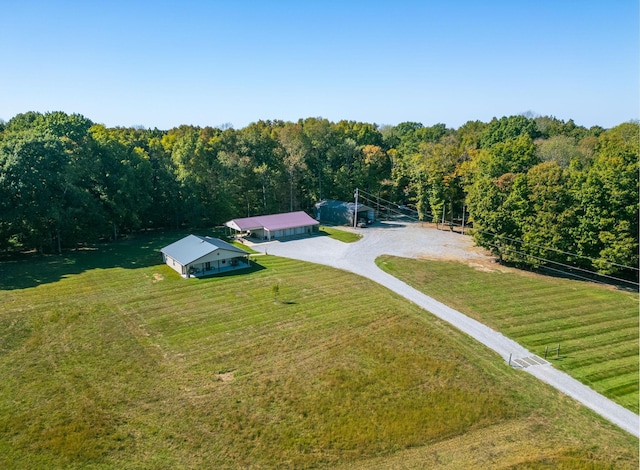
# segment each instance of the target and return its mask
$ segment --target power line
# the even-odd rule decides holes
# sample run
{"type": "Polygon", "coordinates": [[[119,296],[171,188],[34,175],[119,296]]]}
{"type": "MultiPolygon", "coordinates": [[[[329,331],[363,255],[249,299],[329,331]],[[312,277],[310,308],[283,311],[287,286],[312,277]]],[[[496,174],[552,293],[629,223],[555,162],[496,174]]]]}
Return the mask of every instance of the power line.
{"type": "MultiPolygon", "coordinates": [[[[536,244],[522,240],[494,233],[473,227],[474,231],[495,237],[501,237],[506,240],[550,251],[552,251],[574,257],[579,258],[587,259],[593,262],[600,261],[612,266],[615,266],[635,271],[640,271],[640,268],[621,264],[606,260],[600,260],[584,255],[578,255],[580,254],[565,251],[551,247],[536,244]]],[[[460,227],[462,225],[451,221],[452,226],[460,227]]]]}
{"type": "Polygon", "coordinates": [[[604,284],[604,283],[595,279],[588,277],[577,275],[577,274],[564,271],[554,268],[545,265],[545,269],[566,275],[571,276],[578,279],[587,281],[591,282],[595,282],[600,284],[604,284]]]}
{"type": "Polygon", "coordinates": [[[603,261],[609,265],[623,268],[636,271],[640,271],[640,269],[636,267],[628,266],[605,260],[597,260],[591,257],[577,254],[550,247],[547,247],[524,241],[519,239],[515,239],[504,235],[500,235],[486,231],[473,228],[479,232],[496,237],[498,236],[503,238],[507,240],[551,251],[579,258],[587,259],[593,262],[596,261],[603,261]]]}
{"type": "MultiPolygon", "coordinates": [[[[510,248],[490,243],[489,245],[506,251],[511,252],[537,260],[557,265],[574,270],[580,271],[591,275],[595,277],[600,277],[609,279],[617,282],[621,282],[640,287],[640,284],[636,282],[608,275],[599,273],[582,268],[539,257],[510,248]]],[[[545,265],[545,268],[552,269],[570,275],[584,279],[595,280],[591,278],[586,278],[552,268],[545,265]]]]}
{"type": "MultiPolygon", "coordinates": [[[[637,267],[628,266],[605,260],[597,260],[591,257],[565,251],[550,247],[543,246],[506,236],[497,234],[484,230],[478,229],[474,227],[475,231],[494,237],[501,237],[506,240],[524,245],[532,246],[540,249],[552,251],[577,258],[587,259],[592,262],[599,261],[606,263],[607,265],[614,266],[634,271],[640,271],[637,267]]],[[[535,256],[531,254],[522,252],[497,245],[489,243],[490,246],[506,249],[522,255],[530,257],[546,263],[550,263],[581,271],[589,274],[593,276],[604,277],[619,282],[629,283],[635,286],[640,286],[638,283],[600,273],[586,269],[535,256]]],[[[377,196],[360,189],[360,193],[377,198],[377,196]]],[[[378,198],[392,206],[396,206],[396,204],[383,198],[378,198]]],[[[451,221],[452,226],[461,227],[461,224],[455,223],[451,221]]],[[[435,217],[431,214],[424,214],[431,217],[432,223],[435,217]]],[[[394,213],[404,215],[402,212],[394,210],[394,213]]],[[[377,202],[374,200],[369,200],[373,203],[377,202]]]]}
{"type": "MultiPolygon", "coordinates": [[[[600,260],[584,255],[580,255],[576,253],[569,252],[551,247],[540,245],[506,236],[493,233],[485,230],[479,229],[474,227],[473,230],[488,235],[495,237],[500,237],[506,240],[518,243],[522,245],[527,245],[545,250],[552,251],[577,258],[587,259],[593,262],[597,261],[606,263],[607,265],[614,266],[634,271],[640,271],[638,267],[629,266],[606,260],[600,260]]],[[[460,227],[462,225],[451,221],[451,225],[460,227]]]]}
{"type": "MultiPolygon", "coordinates": [[[[413,209],[409,208],[407,209],[417,215],[413,216],[407,216],[406,214],[399,210],[397,204],[393,202],[363,190],[359,188],[360,197],[366,200],[371,203],[371,205],[386,205],[387,209],[389,209],[396,214],[414,218],[418,221],[418,212],[413,209]],[[364,193],[365,197],[362,196],[364,193]]],[[[425,213],[424,215],[430,217],[433,221],[433,215],[429,213],[425,213]]]]}

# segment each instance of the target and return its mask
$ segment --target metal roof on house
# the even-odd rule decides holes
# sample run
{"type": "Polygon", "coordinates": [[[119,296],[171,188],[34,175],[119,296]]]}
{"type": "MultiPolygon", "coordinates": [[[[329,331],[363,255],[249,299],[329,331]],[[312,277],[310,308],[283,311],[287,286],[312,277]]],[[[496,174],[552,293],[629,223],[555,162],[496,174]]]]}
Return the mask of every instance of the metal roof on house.
{"type": "Polygon", "coordinates": [[[191,234],[186,237],[171,244],[159,250],[177,261],[182,265],[185,266],[219,249],[238,253],[244,255],[248,254],[244,251],[222,240],[216,238],[199,236],[191,234]]]}
{"type": "MultiPolygon", "coordinates": [[[[336,210],[342,210],[347,211],[353,213],[355,206],[355,202],[348,202],[336,200],[326,199],[315,204],[315,208],[327,207],[336,210]]],[[[374,211],[374,209],[370,207],[363,204],[358,203],[357,208],[358,212],[369,211],[374,211]]]]}
{"type": "Polygon", "coordinates": [[[225,225],[241,231],[264,229],[271,231],[295,228],[312,225],[318,225],[320,223],[301,210],[297,212],[293,212],[267,215],[243,218],[235,219],[228,221],[225,225]]]}

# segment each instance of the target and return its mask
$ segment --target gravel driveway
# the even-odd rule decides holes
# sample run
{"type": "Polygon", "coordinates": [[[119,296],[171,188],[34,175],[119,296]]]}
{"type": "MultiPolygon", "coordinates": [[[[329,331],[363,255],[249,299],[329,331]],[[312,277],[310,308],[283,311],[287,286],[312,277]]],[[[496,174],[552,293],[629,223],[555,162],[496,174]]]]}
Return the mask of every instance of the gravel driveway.
{"type": "Polygon", "coordinates": [[[374,262],[377,257],[383,254],[414,258],[457,259],[480,265],[491,263],[491,258],[483,251],[474,247],[470,237],[447,231],[436,230],[419,223],[405,223],[379,222],[365,229],[344,229],[355,230],[364,237],[356,243],[344,243],[325,236],[255,244],[251,247],[259,252],[326,265],[352,272],[370,279],[388,288],[449,323],[496,352],[512,366],[520,368],[568,395],[635,436],[639,436],[639,416],[594,391],[566,374],[555,369],[551,364],[536,356],[511,339],[475,320],[427,296],[378,268],[374,262]]]}

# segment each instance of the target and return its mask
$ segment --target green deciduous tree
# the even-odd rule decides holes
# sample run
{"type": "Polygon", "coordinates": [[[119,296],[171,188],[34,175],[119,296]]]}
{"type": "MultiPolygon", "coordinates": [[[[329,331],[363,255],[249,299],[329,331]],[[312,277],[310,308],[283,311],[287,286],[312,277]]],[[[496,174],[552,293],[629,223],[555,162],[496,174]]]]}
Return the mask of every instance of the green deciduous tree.
{"type": "Polygon", "coordinates": [[[520,245],[513,241],[520,239],[522,235],[518,221],[518,216],[525,214],[527,209],[526,200],[522,193],[526,184],[523,180],[523,175],[517,175],[513,173],[506,173],[497,178],[492,178],[486,175],[476,177],[472,186],[468,190],[467,201],[474,229],[474,239],[478,245],[487,248],[500,257],[501,260],[522,260],[516,252],[520,251],[520,245]]]}
{"type": "Polygon", "coordinates": [[[483,131],[479,143],[482,148],[490,148],[498,144],[526,135],[532,140],[540,136],[537,124],[534,120],[518,114],[517,116],[503,117],[499,119],[494,118],[483,131]]]}
{"type": "Polygon", "coordinates": [[[518,215],[524,245],[523,250],[536,257],[529,260],[531,265],[545,264],[546,260],[562,262],[576,262],[567,258],[565,252],[575,252],[576,247],[571,232],[576,223],[576,216],[566,171],[555,162],[546,162],[535,166],[526,173],[526,193],[522,198],[526,197],[527,211],[518,215]]]}
{"type": "Polygon", "coordinates": [[[523,173],[533,166],[540,162],[536,154],[535,146],[532,140],[526,133],[515,138],[500,142],[478,154],[478,160],[476,170],[480,174],[495,178],[507,173],[523,173]]]}
{"type": "Polygon", "coordinates": [[[68,157],[60,140],[41,130],[24,130],[12,134],[3,140],[0,147],[0,183],[4,206],[1,214],[4,236],[21,246],[42,250],[46,247],[58,250],[62,247],[61,241],[69,195],[73,191],[67,172],[69,168],[68,157]]]}
{"type": "Polygon", "coordinates": [[[278,132],[278,140],[281,157],[288,176],[289,188],[289,212],[300,208],[300,203],[299,192],[295,190],[296,181],[300,178],[300,173],[308,168],[306,158],[308,153],[309,145],[308,140],[304,133],[301,124],[286,123],[278,132]]]}
{"type": "Polygon", "coordinates": [[[575,234],[581,254],[596,258],[595,265],[602,273],[610,273],[625,270],[621,266],[638,267],[638,237],[639,197],[638,182],[640,151],[640,135],[638,122],[630,122],[618,126],[604,133],[600,136],[594,162],[583,178],[578,180],[581,186],[575,190],[580,208],[580,220],[575,234]]]}
{"type": "Polygon", "coordinates": [[[574,139],[570,137],[560,135],[543,140],[541,139],[536,141],[537,153],[539,160],[545,162],[555,162],[560,166],[567,169],[573,161],[587,159],[582,154],[574,139]]]}

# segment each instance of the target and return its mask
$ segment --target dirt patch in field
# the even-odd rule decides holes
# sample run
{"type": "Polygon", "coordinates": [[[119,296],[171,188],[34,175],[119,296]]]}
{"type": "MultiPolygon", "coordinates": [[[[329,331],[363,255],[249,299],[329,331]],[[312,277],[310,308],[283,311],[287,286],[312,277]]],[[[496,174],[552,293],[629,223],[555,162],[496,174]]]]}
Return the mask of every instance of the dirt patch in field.
{"type": "Polygon", "coordinates": [[[478,257],[470,258],[454,254],[430,255],[420,254],[417,259],[433,261],[452,261],[462,263],[475,269],[482,272],[496,272],[505,273],[509,272],[509,268],[500,264],[494,259],[487,255],[486,258],[478,257]]]}
{"type": "Polygon", "coordinates": [[[158,273],[154,273],[153,276],[153,282],[158,282],[164,280],[164,276],[162,274],[158,273]]]}
{"type": "Polygon", "coordinates": [[[235,372],[231,371],[230,372],[220,373],[215,374],[216,379],[223,382],[230,382],[234,380],[234,373],[235,372]]]}

